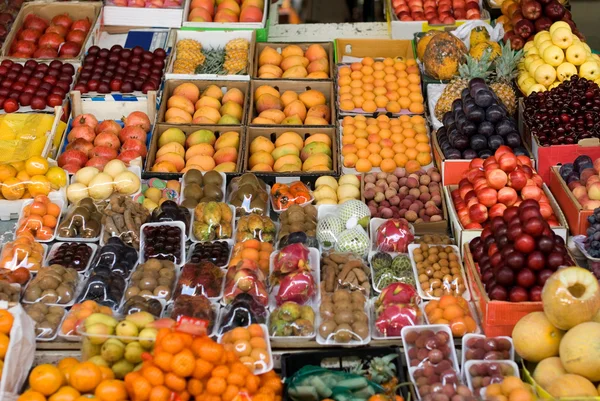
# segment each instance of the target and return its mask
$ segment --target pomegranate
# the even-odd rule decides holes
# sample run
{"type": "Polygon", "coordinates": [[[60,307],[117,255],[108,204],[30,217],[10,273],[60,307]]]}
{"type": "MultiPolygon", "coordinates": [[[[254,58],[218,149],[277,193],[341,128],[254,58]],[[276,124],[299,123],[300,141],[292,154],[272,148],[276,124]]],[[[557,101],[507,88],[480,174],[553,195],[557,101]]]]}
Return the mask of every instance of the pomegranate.
{"type": "Polygon", "coordinates": [[[61,57],[68,57],[72,58],[76,57],[79,53],[81,49],[81,45],[74,42],[69,41],[64,43],[63,44],[60,48],[59,53],[60,58],[61,57]]]}
{"type": "Polygon", "coordinates": [[[76,163],[68,163],[61,166],[61,167],[66,171],[71,174],[73,174],[77,172],[82,166],[80,166],[76,163]]]}
{"type": "MultiPolygon", "coordinates": [[[[36,45],[34,43],[22,40],[16,41],[15,50],[16,48],[15,53],[24,54],[28,57],[32,55],[36,49],[36,45]]],[[[14,53],[13,56],[17,57],[14,53]]]]}
{"type": "Polygon", "coordinates": [[[96,137],[94,141],[94,146],[104,146],[116,149],[119,149],[120,145],[120,141],[118,137],[112,132],[108,131],[104,131],[99,133],[96,137]]]}
{"type": "Polygon", "coordinates": [[[123,144],[121,147],[121,151],[125,152],[126,151],[131,150],[129,151],[134,151],[140,155],[140,156],[145,157],[147,153],[147,149],[145,144],[140,141],[136,139],[127,139],[123,144]]]}
{"type": "Polygon", "coordinates": [[[136,111],[131,113],[126,117],[124,121],[126,127],[131,126],[139,126],[147,133],[150,129],[151,123],[146,113],[140,111],[136,111]]]}
{"type": "Polygon", "coordinates": [[[39,17],[34,14],[30,14],[25,17],[24,24],[23,24],[25,28],[31,28],[36,29],[43,32],[47,29],[48,25],[48,23],[43,19],[39,17]]]}
{"type": "Polygon", "coordinates": [[[42,34],[42,32],[38,30],[34,29],[24,29],[19,33],[18,38],[19,40],[23,40],[28,41],[34,43],[36,43],[42,34]]]}
{"type": "Polygon", "coordinates": [[[69,149],[59,156],[58,160],[58,166],[62,167],[68,164],[74,164],[80,167],[84,165],[87,162],[88,158],[84,153],[78,150],[73,149],[69,149]]]}
{"type": "Polygon", "coordinates": [[[141,156],[136,151],[130,150],[126,150],[128,151],[121,152],[118,157],[118,159],[122,161],[127,164],[128,164],[133,160],[141,156]]]}
{"type": "Polygon", "coordinates": [[[91,152],[94,147],[94,145],[90,142],[82,138],[79,138],[72,142],[67,145],[67,149],[72,149],[80,151],[87,155],[91,152]]]}
{"type": "Polygon", "coordinates": [[[41,36],[37,44],[41,47],[45,46],[49,46],[53,48],[58,49],[60,46],[64,41],[64,39],[59,35],[55,33],[45,33],[45,34],[41,36]]]}
{"type": "Polygon", "coordinates": [[[111,132],[115,134],[116,135],[118,135],[121,130],[121,126],[116,121],[112,120],[103,120],[96,128],[96,132],[99,133],[107,131],[105,132],[111,132]]]}
{"type": "Polygon", "coordinates": [[[95,134],[93,129],[87,126],[77,126],[79,127],[74,127],[68,135],[68,138],[67,138],[69,142],[73,141],[78,138],[82,138],[92,143],[95,138],[95,134]]]}
{"type": "Polygon", "coordinates": [[[44,59],[52,59],[58,57],[58,53],[57,50],[49,46],[39,47],[33,54],[34,59],[35,58],[44,59]]]}
{"type": "Polygon", "coordinates": [[[113,148],[106,146],[95,146],[90,153],[91,158],[92,157],[102,157],[111,160],[115,159],[117,156],[117,150],[113,148]]]}
{"type": "Polygon", "coordinates": [[[119,134],[119,138],[123,143],[128,139],[136,139],[144,143],[146,142],[146,138],[147,134],[141,127],[137,126],[127,126],[121,130],[119,134]]]}
{"type": "Polygon", "coordinates": [[[67,34],[66,39],[69,42],[73,42],[81,46],[84,42],[86,38],[87,34],[87,33],[77,30],[72,30],[67,34]]]}
{"type": "Polygon", "coordinates": [[[98,125],[98,121],[94,115],[90,114],[79,114],[81,115],[77,115],[73,120],[73,124],[72,122],[73,127],[83,126],[87,126],[93,129],[95,129],[98,125]]]}
{"type": "Polygon", "coordinates": [[[46,29],[45,33],[55,33],[59,35],[64,38],[68,32],[67,29],[62,26],[58,25],[52,25],[46,29]]]}
{"type": "Polygon", "coordinates": [[[85,163],[86,168],[88,166],[99,168],[97,169],[102,172],[105,166],[110,160],[104,157],[93,157],[85,163]]]}
{"type": "Polygon", "coordinates": [[[91,27],[91,23],[88,17],[78,20],[73,23],[71,27],[71,30],[78,30],[83,31],[87,33],[90,29],[91,27]]]}
{"type": "Polygon", "coordinates": [[[52,18],[51,23],[55,25],[58,25],[63,27],[67,30],[70,28],[73,21],[69,16],[69,15],[65,13],[66,14],[61,14],[56,16],[52,18]]]}

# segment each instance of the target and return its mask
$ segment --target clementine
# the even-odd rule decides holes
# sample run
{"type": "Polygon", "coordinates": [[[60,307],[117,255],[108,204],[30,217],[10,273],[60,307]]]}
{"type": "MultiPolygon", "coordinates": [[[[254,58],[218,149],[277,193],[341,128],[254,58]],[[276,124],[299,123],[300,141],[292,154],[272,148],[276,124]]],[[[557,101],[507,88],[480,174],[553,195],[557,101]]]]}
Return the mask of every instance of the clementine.
{"type": "Polygon", "coordinates": [[[53,394],[60,388],[63,383],[64,377],[60,370],[56,367],[50,364],[43,364],[35,367],[29,375],[29,384],[32,390],[36,391],[46,396],[53,394]]]}
{"type": "Polygon", "coordinates": [[[0,333],[4,334],[9,335],[11,329],[13,324],[14,318],[11,313],[6,310],[0,310],[0,333]]]}
{"type": "Polygon", "coordinates": [[[81,392],[90,392],[94,390],[102,380],[102,372],[93,362],[84,362],[75,366],[70,370],[69,381],[70,385],[81,392]]]}
{"type": "Polygon", "coordinates": [[[128,399],[128,394],[124,382],[120,380],[105,380],[100,383],[96,388],[95,393],[96,398],[102,401],[122,401],[128,399]]]}
{"type": "Polygon", "coordinates": [[[78,398],[81,394],[77,390],[72,387],[68,386],[63,386],[55,393],[48,398],[48,401],[73,401],[78,398]]]}

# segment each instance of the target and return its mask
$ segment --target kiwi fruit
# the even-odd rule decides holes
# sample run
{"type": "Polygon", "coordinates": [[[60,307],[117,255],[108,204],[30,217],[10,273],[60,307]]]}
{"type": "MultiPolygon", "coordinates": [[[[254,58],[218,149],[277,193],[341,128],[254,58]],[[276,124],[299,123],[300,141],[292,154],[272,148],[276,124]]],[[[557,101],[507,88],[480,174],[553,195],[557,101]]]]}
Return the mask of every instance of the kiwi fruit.
{"type": "Polygon", "coordinates": [[[190,183],[192,184],[186,185],[186,186],[183,193],[184,199],[188,199],[189,198],[193,199],[197,201],[203,197],[204,195],[203,189],[201,188],[199,184],[195,183],[190,183]]]}
{"type": "Polygon", "coordinates": [[[337,326],[335,331],[334,338],[336,342],[343,343],[347,343],[351,341],[353,336],[352,335],[352,329],[349,324],[344,323],[337,326]]]}
{"type": "Polygon", "coordinates": [[[209,171],[204,174],[203,178],[204,184],[205,186],[211,184],[212,184],[218,187],[221,187],[223,183],[223,178],[220,173],[219,173],[215,171],[209,171]]]}
{"type": "Polygon", "coordinates": [[[190,198],[186,198],[180,205],[188,209],[192,209],[196,207],[199,202],[197,200],[190,198]]]}
{"type": "Polygon", "coordinates": [[[187,185],[194,183],[201,185],[203,184],[203,180],[202,173],[198,170],[194,169],[190,169],[184,176],[184,183],[187,185]]]}
{"type": "Polygon", "coordinates": [[[221,201],[223,198],[223,193],[220,187],[215,185],[216,184],[206,184],[204,188],[204,197],[208,198],[212,198],[212,200],[217,201],[221,201]]]}

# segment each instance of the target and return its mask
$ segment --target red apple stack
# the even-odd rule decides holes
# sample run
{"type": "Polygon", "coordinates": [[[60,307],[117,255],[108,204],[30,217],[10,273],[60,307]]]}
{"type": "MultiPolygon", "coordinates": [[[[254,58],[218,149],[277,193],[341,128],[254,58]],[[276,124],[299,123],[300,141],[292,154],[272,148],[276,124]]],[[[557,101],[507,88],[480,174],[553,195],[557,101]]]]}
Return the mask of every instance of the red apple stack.
{"type": "Polygon", "coordinates": [[[426,20],[430,24],[454,24],[456,20],[472,19],[481,19],[481,12],[478,0],[393,0],[392,4],[396,15],[400,21],[422,21],[426,20]]]}
{"type": "Polygon", "coordinates": [[[144,158],[147,154],[146,141],[147,134],[150,130],[151,124],[148,117],[145,113],[137,111],[131,113],[123,119],[124,127],[115,120],[105,120],[99,123],[95,116],[91,114],[80,114],[73,119],[72,128],[67,137],[68,143],[65,151],[58,157],[58,165],[70,173],[74,173],[84,166],[93,166],[102,171],[104,167],[110,160],[117,159],[127,163],[140,156],[144,158]]]}
{"type": "Polygon", "coordinates": [[[78,55],[91,28],[90,18],[86,18],[74,21],[68,14],[61,14],[53,17],[49,25],[46,20],[34,14],[28,14],[25,19],[22,28],[17,31],[17,35],[11,46],[9,55],[13,57],[24,58],[34,57],[35,58],[49,59],[58,57],[65,58],[74,58],[78,55]]]}
{"type": "Polygon", "coordinates": [[[187,20],[194,22],[220,22],[224,23],[241,22],[262,22],[263,16],[264,0],[192,0],[190,7],[190,13],[187,20]]]}
{"type": "Polygon", "coordinates": [[[502,145],[496,151],[494,155],[484,160],[479,158],[473,159],[459,184],[458,189],[453,190],[451,194],[454,206],[461,224],[465,229],[481,229],[489,223],[492,218],[501,216],[508,207],[520,205],[521,201],[531,199],[539,202],[542,216],[551,226],[558,226],[558,222],[547,197],[542,189],[543,180],[532,168],[530,159],[525,156],[516,156],[508,146],[502,145]]]}
{"type": "Polygon", "coordinates": [[[489,225],[483,229],[481,236],[472,240],[469,245],[474,261],[478,264],[482,282],[490,299],[500,301],[521,302],[532,301],[539,302],[545,282],[560,266],[571,266],[575,264],[569,255],[563,238],[554,233],[542,213],[541,204],[533,199],[526,199],[518,206],[510,206],[499,216],[493,217],[489,225]]]}

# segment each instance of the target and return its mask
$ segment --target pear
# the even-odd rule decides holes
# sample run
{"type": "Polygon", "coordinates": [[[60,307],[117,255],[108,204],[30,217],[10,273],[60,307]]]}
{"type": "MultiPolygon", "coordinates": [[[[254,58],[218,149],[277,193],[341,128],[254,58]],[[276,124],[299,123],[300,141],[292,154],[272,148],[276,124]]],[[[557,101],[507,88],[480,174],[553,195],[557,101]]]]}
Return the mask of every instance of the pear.
{"type": "Polygon", "coordinates": [[[137,337],[139,332],[138,327],[132,321],[124,320],[119,323],[116,327],[115,331],[117,336],[123,337],[122,340],[125,343],[129,343],[135,340],[131,337],[137,337]]]}
{"type": "Polygon", "coordinates": [[[140,311],[129,315],[124,320],[134,323],[140,331],[144,328],[155,320],[153,315],[149,313],[144,311],[140,311]]]}
{"type": "Polygon", "coordinates": [[[133,370],[135,366],[131,363],[125,359],[121,359],[113,365],[112,365],[111,369],[112,369],[116,379],[122,380],[125,376],[133,370]]]}
{"type": "Polygon", "coordinates": [[[123,343],[117,339],[111,338],[104,343],[101,348],[101,355],[103,359],[110,363],[115,362],[123,358],[125,351],[125,347],[123,343]]]}
{"type": "Polygon", "coordinates": [[[144,328],[144,329],[140,331],[138,336],[140,344],[142,347],[148,350],[149,349],[153,346],[157,335],[157,330],[154,328],[144,328]]]}
{"type": "Polygon", "coordinates": [[[99,356],[101,351],[101,345],[94,343],[89,339],[88,338],[84,338],[82,346],[82,355],[84,359],[88,359],[95,356],[99,356]]]}
{"type": "Polygon", "coordinates": [[[114,317],[101,313],[93,313],[85,319],[84,324],[86,328],[95,324],[101,323],[109,327],[113,327],[117,326],[118,322],[114,317]]]}
{"type": "Polygon", "coordinates": [[[133,364],[139,364],[142,360],[142,354],[144,350],[138,341],[127,344],[125,348],[125,352],[124,356],[127,361],[133,364]]]}
{"type": "Polygon", "coordinates": [[[109,363],[101,356],[100,355],[96,355],[91,358],[88,359],[87,362],[90,362],[96,365],[97,366],[101,366],[110,367],[109,363]]]}
{"type": "Polygon", "coordinates": [[[96,345],[103,344],[106,340],[108,336],[114,334],[114,327],[108,326],[102,323],[95,323],[89,326],[86,326],[86,335],[92,344],[98,344],[96,345]]]}

